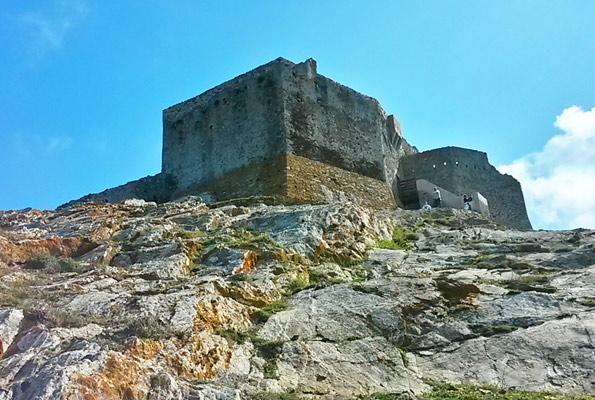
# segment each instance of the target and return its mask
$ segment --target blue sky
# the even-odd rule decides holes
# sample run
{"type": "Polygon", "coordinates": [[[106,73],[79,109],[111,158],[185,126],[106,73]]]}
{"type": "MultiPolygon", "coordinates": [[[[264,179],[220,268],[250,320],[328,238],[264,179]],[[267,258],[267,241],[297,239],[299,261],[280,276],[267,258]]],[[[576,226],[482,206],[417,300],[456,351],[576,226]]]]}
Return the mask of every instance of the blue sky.
{"type": "Polygon", "coordinates": [[[421,150],[453,145],[487,151],[491,163],[521,179],[533,225],[539,229],[595,228],[595,125],[595,26],[595,1],[510,1],[488,2],[464,1],[267,1],[63,0],[25,1],[0,0],[0,169],[0,209],[53,208],[69,200],[161,171],[162,110],[280,56],[299,63],[311,57],[318,61],[318,72],[379,100],[387,112],[400,119],[406,139],[421,150]]]}

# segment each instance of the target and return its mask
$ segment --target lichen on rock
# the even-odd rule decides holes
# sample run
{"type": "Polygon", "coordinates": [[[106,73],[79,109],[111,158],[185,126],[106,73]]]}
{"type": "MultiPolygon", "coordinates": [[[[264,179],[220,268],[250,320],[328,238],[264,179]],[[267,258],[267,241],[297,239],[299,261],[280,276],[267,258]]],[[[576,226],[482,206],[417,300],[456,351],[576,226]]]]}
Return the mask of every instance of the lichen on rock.
{"type": "Polygon", "coordinates": [[[191,200],[160,204],[81,204],[55,211],[11,212],[0,220],[3,257],[0,263],[0,398],[47,399],[173,399],[192,398],[219,399],[264,398],[262,394],[313,398],[362,398],[378,393],[422,398],[438,382],[487,384],[511,388],[589,394],[594,392],[595,282],[595,232],[584,230],[568,232],[523,232],[508,229],[464,210],[412,211],[379,211],[347,203],[319,205],[269,206],[260,203],[208,207],[191,200]],[[395,229],[412,233],[403,249],[377,249],[380,240],[393,240],[395,229]],[[71,237],[77,252],[55,251],[55,243],[68,243],[71,237]],[[51,258],[33,265],[30,260],[40,254],[51,254],[51,258]],[[112,254],[97,258],[98,248],[112,254]]]}

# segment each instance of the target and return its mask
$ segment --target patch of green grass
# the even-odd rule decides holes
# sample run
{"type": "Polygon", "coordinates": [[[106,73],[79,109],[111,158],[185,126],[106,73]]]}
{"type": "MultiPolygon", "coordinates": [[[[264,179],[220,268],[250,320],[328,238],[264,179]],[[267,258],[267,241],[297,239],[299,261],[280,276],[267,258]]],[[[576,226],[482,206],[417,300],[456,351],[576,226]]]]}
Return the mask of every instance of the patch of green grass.
{"type": "Polygon", "coordinates": [[[513,291],[525,292],[526,291],[534,291],[548,293],[554,293],[556,289],[547,285],[549,281],[548,277],[544,275],[524,275],[517,279],[509,280],[502,282],[503,287],[513,291]]]}
{"type": "Polygon", "coordinates": [[[80,273],[87,272],[91,267],[84,265],[70,258],[61,258],[48,254],[42,254],[33,257],[25,262],[24,267],[28,269],[41,270],[58,273],[65,272],[73,272],[80,273]]]}
{"type": "MultiPolygon", "coordinates": [[[[466,385],[439,384],[432,382],[433,390],[416,398],[418,400],[594,400],[595,397],[586,395],[566,395],[554,392],[534,392],[519,390],[507,390],[492,386],[466,385]]],[[[383,392],[369,395],[360,395],[356,399],[365,400],[399,400],[412,399],[409,395],[401,393],[391,393],[383,392]]]]}
{"type": "Polygon", "coordinates": [[[306,398],[302,397],[294,393],[275,393],[259,392],[261,393],[251,394],[251,398],[255,400],[301,400],[306,398]]]}
{"type": "Polygon", "coordinates": [[[287,298],[283,298],[277,302],[267,305],[261,308],[257,308],[252,312],[251,317],[255,322],[259,323],[263,323],[267,321],[272,315],[278,312],[285,310],[288,306],[288,302],[287,298]]]}
{"type": "Polygon", "coordinates": [[[70,258],[59,259],[58,263],[60,272],[68,272],[83,273],[89,271],[90,267],[82,264],[70,258]]]}
{"type": "Polygon", "coordinates": [[[448,315],[452,315],[457,314],[461,312],[472,310],[473,310],[477,307],[473,305],[465,303],[458,303],[458,304],[451,306],[447,307],[446,311],[448,315]]]}
{"type": "Polygon", "coordinates": [[[508,333],[518,329],[518,327],[507,325],[498,325],[476,324],[469,324],[469,328],[476,334],[487,337],[503,333],[508,333]]]}
{"type": "Polygon", "coordinates": [[[302,277],[299,277],[292,281],[289,286],[289,291],[293,294],[311,287],[315,285],[315,284],[311,282],[311,277],[309,274],[306,278],[302,277]]]}
{"type": "Polygon", "coordinates": [[[577,303],[587,307],[595,307],[595,298],[586,298],[576,301],[577,303]]]}
{"type": "Polygon", "coordinates": [[[324,287],[338,282],[338,280],[327,279],[324,277],[315,273],[308,273],[307,277],[301,276],[292,281],[289,286],[289,294],[294,294],[300,291],[312,288],[319,287],[324,287]]]}
{"type": "Polygon", "coordinates": [[[47,283],[48,281],[39,277],[31,279],[22,279],[4,282],[0,288],[0,306],[4,306],[24,309],[29,302],[38,302],[45,299],[46,295],[38,286],[47,283]]]}
{"type": "Polygon", "coordinates": [[[219,329],[215,331],[216,334],[226,339],[226,340],[230,346],[236,343],[243,343],[247,341],[251,337],[249,333],[235,330],[235,329],[226,328],[224,329],[219,329]]]}
{"type": "Polygon", "coordinates": [[[270,341],[254,338],[253,339],[253,343],[257,351],[259,357],[266,361],[263,366],[263,371],[265,378],[274,379],[278,379],[277,368],[277,359],[283,345],[284,341],[270,341]]]}
{"type": "Polygon", "coordinates": [[[95,315],[84,314],[76,312],[71,312],[55,309],[50,312],[49,321],[52,322],[54,326],[69,328],[77,328],[85,326],[92,323],[99,325],[107,325],[111,322],[109,318],[101,316],[95,315]]]}
{"type": "Polygon", "coordinates": [[[273,240],[267,232],[261,232],[244,229],[238,229],[231,232],[217,234],[210,237],[203,243],[205,247],[213,245],[220,244],[230,247],[235,247],[251,249],[258,249],[264,245],[268,245],[282,249],[283,247],[273,240]]]}
{"type": "Polygon", "coordinates": [[[402,250],[407,250],[413,248],[413,243],[419,239],[419,236],[415,233],[403,227],[397,226],[394,230],[391,240],[380,240],[377,247],[385,249],[402,250]]]}
{"type": "Polygon", "coordinates": [[[457,270],[463,270],[467,269],[474,268],[474,265],[470,264],[460,264],[458,265],[452,265],[434,268],[434,271],[438,271],[457,270]]]}
{"type": "Polygon", "coordinates": [[[254,281],[254,277],[248,274],[244,273],[239,273],[237,274],[231,275],[228,279],[229,281],[236,282],[244,282],[251,283],[254,281]]]}
{"type": "Polygon", "coordinates": [[[5,306],[18,308],[22,308],[25,300],[30,297],[31,293],[31,283],[27,281],[16,281],[14,282],[10,282],[6,284],[6,288],[3,288],[0,292],[0,305],[5,306]]]}
{"type": "Polygon", "coordinates": [[[197,230],[193,231],[184,229],[180,229],[178,233],[178,237],[182,239],[192,239],[200,237],[204,237],[206,235],[203,231],[197,230]]]}
{"type": "Polygon", "coordinates": [[[409,367],[410,364],[408,356],[407,351],[401,348],[398,348],[398,350],[401,356],[403,363],[403,364],[405,367],[409,367]]]}
{"type": "Polygon", "coordinates": [[[443,384],[436,384],[431,392],[419,398],[421,400],[591,400],[595,399],[593,396],[579,396],[565,395],[553,392],[534,392],[519,390],[505,390],[497,387],[491,386],[461,385],[443,384]]]}
{"type": "Polygon", "coordinates": [[[375,295],[382,296],[382,292],[380,291],[378,287],[368,286],[365,285],[360,282],[356,282],[348,286],[353,290],[369,294],[373,294],[375,295]]]}
{"type": "Polygon", "coordinates": [[[361,395],[355,398],[363,400],[409,400],[412,398],[408,394],[398,393],[379,392],[368,395],[361,395]]]}

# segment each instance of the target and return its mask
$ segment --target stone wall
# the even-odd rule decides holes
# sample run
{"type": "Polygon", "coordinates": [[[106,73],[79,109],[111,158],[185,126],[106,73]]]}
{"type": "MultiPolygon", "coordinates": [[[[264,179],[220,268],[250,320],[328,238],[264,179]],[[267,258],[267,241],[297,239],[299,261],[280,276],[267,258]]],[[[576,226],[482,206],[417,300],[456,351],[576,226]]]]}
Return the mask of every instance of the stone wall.
{"type": "Polygon", "coordinates": [[[287,198],[289,203],[329,203],[338,201],[343,202],[347,201],[377,209],[396,208],[390,186],[386,182],[307,158],[287,153],[287,198]]]}
{"type": "Polygon", "coordinates": [[[189,100],[164,110],[164,136],[162,172],[175,176],[180,191],[212,181],[245,167],[263,162],[282,153],[289,153],[340,168],[382,181],[392,181],[401,155],[417,151],[403,139],[398,121],[392,116],[387,117],[377,100],[359,93],[318,74],[315,60],[311,59],[299,64],[280,58],[234,79],[189,100]]]}
{"type": "Polygon", "coordinates": [[[242,198],[256,196],[271,196],[276,198],[280,201],[287,199],[287,159],[286,154],[279,154],[269,159],[244,167],[238,169],[221,177],[209,181],[186,189],[177,191],[172,197],[181,197],[185,195],[192,195],[208,193],[210,197],[217,201],[242,198]]]}
{"type": "Polygon", "coordinates": [[[398,173],[400,179],[425,179],[459,195],[472,192],[478,192],[487,198],[491,217],[496,221],[513,228],[522,229],[531,229],[531,225],[527,215],[523,194],[519,182],[510,175],[501,174],[488,162],[487,153],[454,147],[447,147],[403,157],[398,173]]]}
{"type": "MultiPolygon", "coordinates": [[[[438,188],[441,194],[441,207],[461,209],[464,209],[465,205],[462,196],[454,194],[440,186],[428,181],[424,179],[417,179],[416,183],[419,199],[418,208],[422,208],[426,201],[432,206],[434,201],[434,187],[438,188]]],[[[473,198],[471,204],[472,210],[479,213],[486,218],[490,218],[489,207],[487,199],[478,192],[471,192],[465,193],[473,198]]]]}
{"type": "Polygon", "coordinates": [[[91,194],[85,196],[79,199],[71,201],[60,206],[59,208],[69,206],[78,203],[86,202],[99,203],[118,203],[128,199],[136,198],[159,203],[165,202],[172,199],[172,194],[177,186],[175,177],[161,173],[152,176],[148,176],[116,187],[105,190],[99,193],[91,194]]]}
{"type": "Polygon", "coordinates": [[[299,64],[280,58],[220,85],[198,96],[163,111],[163,173],[82,198],[78,201],[118,202],[133,197],[160,202],[171,200],[183,195],[209,191],[218,201],[247,196],[275,196],[290,202],[327,201],[345,199],[378,208],[394,206],[398,197],[397,172],[400,179],[426,179],[456,194],[480,192],[488,199],[492,216],[497,221],[513,227],[531,229],[520,185],[513,177],[500,174],[489,164],[485,153],[451,147],[420,153],[403,138],[400,125],[395,117],[384,112],[378,101],[318,74],[316,62],[311,59],[299,64]]]}
{"type": "Polygon", "coordinates": [[[163,139],[162,172],[170,174],[175,177],[181,190],[213,180],[244,167],[262,162],[285,151],[284,107],[281,95],[281,71],[287,61],[278,59],[220,85],[198,96],[164,110],[163,117],[163,139]]]}
{"type": "Polygon", "coordinates": [[[311,59],[290,69],[284,70],[283,87],[287,135],[287,152],[321,162],[379,180],[392,182],[401,154],[411,154],[417,152],[403,139],[398,121],[392,115],[388,117],[376,99],[357,92],[317,73],[317,66],[315,61],[311,59]]]}
{"type": "Polygon", "coordinates": [[[377,179],[384,180],[381,133],[383,129],[383,120],[380,106],[375,99],[362,95],[325,77],[317,74],[314,60],[309,60],[300,68],[286,72],[284,79],[284,98],[286,114],[287,144],[287,152],[377,179]]]}

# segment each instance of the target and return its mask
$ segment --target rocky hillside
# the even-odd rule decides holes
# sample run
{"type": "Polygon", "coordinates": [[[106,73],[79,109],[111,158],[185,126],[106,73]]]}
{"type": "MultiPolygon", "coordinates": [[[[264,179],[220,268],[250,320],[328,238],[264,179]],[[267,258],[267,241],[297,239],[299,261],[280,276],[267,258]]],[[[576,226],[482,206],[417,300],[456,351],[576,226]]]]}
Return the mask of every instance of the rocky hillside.
{"type": "Polygon", "coordinates": [[[595,232],[584,230],[565,232],[523,232],[507,230],[471,212],[452,210],[378,212],[348,204],[281,206],[257,204],[207,206],[192,198],[158,205],[135,200],[120,204],[85,204],[52,211],[29,210],[0,212],[0,399],[218,399],[405,399],[588,398],[595,390],[595,232]],[[530,394],[524,391],[553,391],[530,394]]]}

